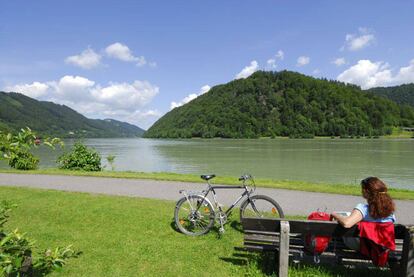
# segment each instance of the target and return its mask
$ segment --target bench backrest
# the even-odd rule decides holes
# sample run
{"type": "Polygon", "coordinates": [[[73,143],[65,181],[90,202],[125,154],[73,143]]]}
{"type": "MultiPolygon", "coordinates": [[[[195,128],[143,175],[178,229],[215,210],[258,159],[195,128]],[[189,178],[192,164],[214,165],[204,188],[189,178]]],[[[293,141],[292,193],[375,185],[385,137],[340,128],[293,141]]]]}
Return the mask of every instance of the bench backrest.
{"type": "MultiPolygon", "coordinates": [[[[288,221],[290,226],[290,234],[309,234],[317,236],[346,237],[358,237],[358,231],[357,226],[350,228],[345,228],[343,227],[335,221],[325,221],[303,220],[274,219],[251,218],[244,218],[242,221],[242,225],[245,232],[255,232],[264,234],[269,233],[280,233],[280,221],[288,221]]],[[[406,227],[402,225],[396,224],[395,227],[395,235],[396,239],[404,239],[406,232],[406,227]]]]}

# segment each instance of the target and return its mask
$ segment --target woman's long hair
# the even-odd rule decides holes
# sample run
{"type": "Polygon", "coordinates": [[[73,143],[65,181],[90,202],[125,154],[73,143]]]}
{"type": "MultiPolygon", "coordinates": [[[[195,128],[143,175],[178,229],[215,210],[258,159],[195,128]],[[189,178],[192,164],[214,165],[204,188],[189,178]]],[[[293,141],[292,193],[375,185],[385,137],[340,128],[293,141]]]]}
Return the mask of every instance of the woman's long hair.
{"type": "Polygon", "coordinates": [[[382,218],[390,216],[395,210],[395,205],[392,199],[388,193],[386,185],[379,178],[375,177],[369,177],[361,181],[361,185],[365,193],[369,207],[369,214],[374,218],[382,218]]]}

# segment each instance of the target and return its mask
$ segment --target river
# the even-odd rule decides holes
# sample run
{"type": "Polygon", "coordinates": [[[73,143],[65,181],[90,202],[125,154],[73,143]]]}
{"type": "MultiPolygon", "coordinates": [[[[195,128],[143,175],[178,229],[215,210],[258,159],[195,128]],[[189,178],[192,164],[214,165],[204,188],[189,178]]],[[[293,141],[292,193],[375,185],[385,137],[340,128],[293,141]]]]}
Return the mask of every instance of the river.
{"type": "MultiPolygon", "coordinates": [[[[387,182],[390,186],[414,190],[414,139],[408,139],[289,139],[258,139],[254,140],[216,139],[163,140],[133,138],[135,139],[85,139],[85,144],[95,148],[102,156],[105,165],[107,154],[115,155],[115,170],[126,171],[191,173],[196,174],[213,173],[217,175],[238,176],[244,173],[250,173],[257,178],[268,178],[280,180],[295,180],[313,182],[358,184],[360,179],[370,176],[378,176],[387,182]]],[[[42,148],[35,151],[41,160],[40,167],[56,167],[55,159],[61,152],[42,148]]],[[[74,141],[66,139],[66,150],[70,148],[74,141]]],[[[6,167],[3,161],[0,167],[6,167]]]]}

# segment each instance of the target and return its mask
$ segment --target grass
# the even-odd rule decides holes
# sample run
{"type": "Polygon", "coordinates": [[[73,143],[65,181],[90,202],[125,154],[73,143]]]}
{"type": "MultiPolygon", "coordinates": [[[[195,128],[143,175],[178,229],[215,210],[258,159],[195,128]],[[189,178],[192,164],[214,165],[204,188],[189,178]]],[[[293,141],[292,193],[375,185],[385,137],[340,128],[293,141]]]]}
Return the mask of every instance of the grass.
{"type": "MultiPolygon", "coordinates": [[[[25,171],[9,169],[0,169],[0,173],[39,174],[61,175],[84,176],[106,177],[117,178],[147,179],[156,180],[191,182],[199,183],[204,181],[200,179],[199,175],[170,173],[166,172],[154,173],[123,171],[106,171],[96,172],[74,171],[51,168],[49,169],[42,169],[25,171]]],[[[294,190],[337,194],[361,196],[361,190],[359,185],[336,184],[320,183],[313,183],[300,181],[261,179],[255,179],[255,183],[259,187],[285,189],[294,190]]],[[[389,188],[390,195],[395,199],[410,200],[414,200],[414,190],[389,188]]],[[[216,184],[239,185],[240,183],[236,177],[223,176],[219,176],[212,180],[216,184]]]]}
{"type": "MultiPolygon", "coordinates": [[[[189,237],[177,232],[172,225],[174,202],[115,196],[111,196],[9,187],[0,187],[0,201],[6,199],[18,204],[6,226],[10,230],[18,227],[30,237],[36,240],[40,248],[70,245],[84,253],[78,258],[69,261],[62,272],[51,274],[55,276],[219,276],[275,276],[273,270],[274,262],[273,258],[257,254],[237,255],[233,247],[242,245],[242,235],[236,214],[231,218],[224,235],[218,238],[217,229],[204,236],[196,237],[189,237]]],[[[290,276],[381,276],[384,272],[376,270],[349,270],[342,268],[306,265],[298,267],[292,266],[290,270],[290,276]]]]}

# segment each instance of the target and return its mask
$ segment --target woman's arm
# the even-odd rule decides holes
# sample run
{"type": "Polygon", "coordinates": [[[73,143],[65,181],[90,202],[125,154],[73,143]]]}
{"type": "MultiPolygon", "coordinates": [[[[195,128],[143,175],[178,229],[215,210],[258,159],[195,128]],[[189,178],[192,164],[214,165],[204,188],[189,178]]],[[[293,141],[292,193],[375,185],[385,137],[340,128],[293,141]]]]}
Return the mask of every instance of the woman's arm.
{"type": "Polygon", "coordinates": [[[347,216],[343,216],[333,213],[332,216],[335,219],[344,227],[346,228],[350,228],[359,222],[363,219],[362,213],[359,211],[360,210],[354,209],[351,214],[352,215],[347,216]]]}

